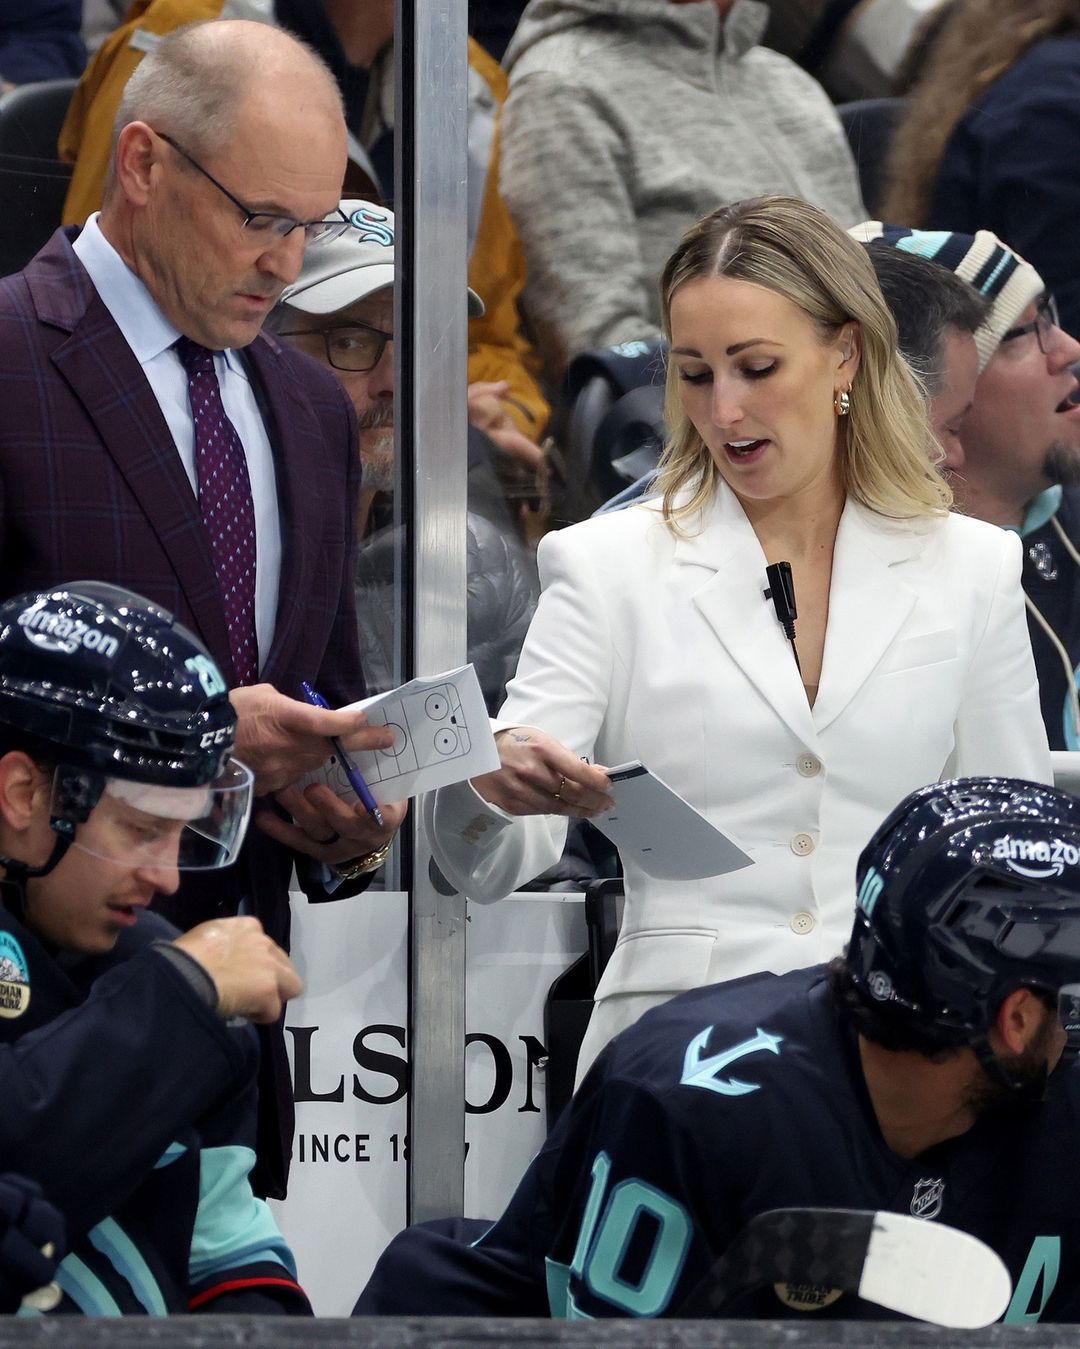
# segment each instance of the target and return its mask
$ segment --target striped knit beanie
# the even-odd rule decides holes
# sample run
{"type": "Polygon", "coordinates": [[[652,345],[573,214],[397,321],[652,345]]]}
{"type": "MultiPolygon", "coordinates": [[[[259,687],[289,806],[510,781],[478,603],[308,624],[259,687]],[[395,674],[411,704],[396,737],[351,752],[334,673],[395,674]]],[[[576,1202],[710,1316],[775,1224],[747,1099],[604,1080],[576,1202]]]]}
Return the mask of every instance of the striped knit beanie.
{"type": "Polygon", "coordinates": [[[1015,325],[1026,306],[1044,292],[1045,284],[1033,266],[1006,246],[989,230],[979,230],[973,235],[955,232],[917,230],[869,221],[851,228],[849,234],[864,243],[878,241],[945,266],[971,285],[992,303],[989,316],[974,335],[979,355],[979,369],[984,369],[996,350],[1005,332],[1015,325]]]}

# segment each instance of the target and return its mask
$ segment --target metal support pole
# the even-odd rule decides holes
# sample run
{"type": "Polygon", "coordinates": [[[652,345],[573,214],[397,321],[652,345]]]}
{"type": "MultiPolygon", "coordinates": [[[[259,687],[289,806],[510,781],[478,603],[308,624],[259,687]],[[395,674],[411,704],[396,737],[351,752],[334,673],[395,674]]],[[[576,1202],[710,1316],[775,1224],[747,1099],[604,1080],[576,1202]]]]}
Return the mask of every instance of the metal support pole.
{"type": "MultiPolygon", "coordinates": [[[[396,81],[395,135],[397,428],[406,515],[411,524],[412,600],[410,673],[432,674],[464,663],[466,647],[466,479],[467,473],[466,184],[467,0],[397,0],[395,41],[396,81]]],[[[413,827],[411,867],[409,1029],[411,1063],[408,1215],[410,1222],[462,1213],[464,1192],[465,897],[440,895],[430,881],[430,851],[420,829],[413,827]]]]}

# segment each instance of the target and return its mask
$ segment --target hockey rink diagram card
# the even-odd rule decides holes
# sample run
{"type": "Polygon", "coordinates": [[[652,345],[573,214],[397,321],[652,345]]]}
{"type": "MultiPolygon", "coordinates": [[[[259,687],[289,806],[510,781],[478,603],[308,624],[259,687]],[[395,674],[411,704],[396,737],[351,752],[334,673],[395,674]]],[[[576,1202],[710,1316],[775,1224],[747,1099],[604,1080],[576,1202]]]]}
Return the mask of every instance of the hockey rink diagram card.
{"type": "MultiPolygon", "coordinates": [[[[404,799],[498,769],[499,759],[480,687],[472,664],[434,676],[415,679],[396,689],[349,705],[342,710],[363,710],[371,725],[387,725],[394,733],[394,743],[386,749],[351,751],[351,758],[380,804],[404,799]]],[[[300,786],[323,782],[346,803],[357,798],[335,754],[324,767],[306,776],[300,786]]]]}

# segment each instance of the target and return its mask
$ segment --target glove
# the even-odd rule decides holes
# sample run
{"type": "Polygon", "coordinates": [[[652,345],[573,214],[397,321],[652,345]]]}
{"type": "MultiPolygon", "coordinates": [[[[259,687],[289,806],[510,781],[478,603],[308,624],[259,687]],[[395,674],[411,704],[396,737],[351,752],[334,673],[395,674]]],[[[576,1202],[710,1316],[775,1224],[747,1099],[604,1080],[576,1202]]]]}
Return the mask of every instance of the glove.
{"type": "MultiPolygon", "coordinates": [[[[16,1313],[24,1296],[49,1285],[66,1248],[66,1233],[64,1220],[58,1210],[43,1197],[40,1187],[34,1182],[16,1174],[0,1174],[0,1314],[16,1313]]],[[[53,1286],[43,1300],[51,1305],[46,1308],[41,1301],[35,1303],[44,1311],[59,1302],[59,1290],[53,1286]]]]}

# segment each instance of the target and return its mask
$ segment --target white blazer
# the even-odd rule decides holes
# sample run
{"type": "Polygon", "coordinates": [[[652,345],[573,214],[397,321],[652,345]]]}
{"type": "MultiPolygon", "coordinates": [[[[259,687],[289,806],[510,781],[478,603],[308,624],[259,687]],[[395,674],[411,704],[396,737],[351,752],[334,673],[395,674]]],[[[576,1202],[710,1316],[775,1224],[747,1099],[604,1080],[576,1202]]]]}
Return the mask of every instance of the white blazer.
{"type": "MultiPolygon", "coordinates": [[[[851,932],[858,854],[887,813],[911,790],[936,780],[959,775],[1006,774],[1050,783],[1052,776],[1020,586],[1021,546],[1016,534],[958,515],[907,522],[891,521],[848,501],[835,541],[828,620],[818,695],[811,709],[787,641],[764,592],[766,557],[736,497],[722,484],[699,532],[683,539],[667,529],[655,504],[638,505],[545,536],[538,551],[543,593],[497,724],[537,726],[603,766],[638,759],[747,847],[756,864],[727,876],[698,881],[658,881],[627,863],[625,911],[618,944],[596,995],[667,993],[767,969],[781,973],[838,955],[851,932]]],[[[500,899],[556,861],[564,845],[566,820],[556,816],[509,817],[464,783],[429,796],[424,812],[435,857],[449,879],[475,901],[500,899]]]]}

